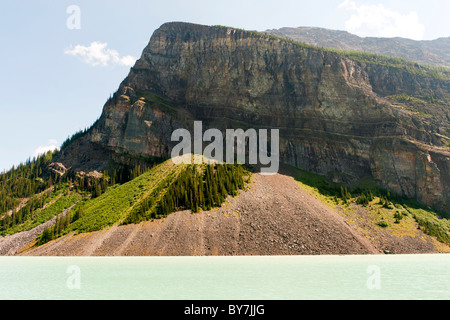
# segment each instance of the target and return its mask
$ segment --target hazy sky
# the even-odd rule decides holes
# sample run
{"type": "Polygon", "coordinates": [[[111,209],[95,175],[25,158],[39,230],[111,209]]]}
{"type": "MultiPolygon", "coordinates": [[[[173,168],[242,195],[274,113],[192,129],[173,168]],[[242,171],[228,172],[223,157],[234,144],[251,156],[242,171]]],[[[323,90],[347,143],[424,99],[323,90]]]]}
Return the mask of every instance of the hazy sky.
{"type": "Polygon", "coordinates": [[[348,31],[361,36],[373,36],[388,37],[400,36],[420,40],[427,40],[450,36],[450,1],[446,0],[330,0],[297,1],[279,0],[240,1],[172,0],[159,1],[129,0],[125,1],[113,0],[0,0],[0,88],[3,93],[0,99],[0,171],[26,160],[30,156],[54,146],[58,147],[67,137],[78,130],[89,126],[100,116],[103,105],[109,96],[114,93],[134,62],[147,44],[154,30],[164,23],[171,21],[181,21],[212,25],[223,25],[258,31],[283,27],[314,26],[348,31]]]}

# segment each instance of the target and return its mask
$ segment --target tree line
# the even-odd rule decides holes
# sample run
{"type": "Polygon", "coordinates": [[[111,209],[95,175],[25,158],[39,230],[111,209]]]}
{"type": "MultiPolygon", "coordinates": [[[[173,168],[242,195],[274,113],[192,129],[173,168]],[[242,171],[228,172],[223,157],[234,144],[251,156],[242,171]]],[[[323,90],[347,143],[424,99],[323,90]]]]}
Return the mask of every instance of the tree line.
{"type": "Polygon", "coordinates": [[[209,210],[214,207],[220,207],[228,195],[236,196],[239,189],[244,189],[244,171],[243,166],[235,165],[220,164],[218,165],[208,165],[203,169],[195,165],[182,172],[176,182],[167,191],[161,201],[156,212],[160,216],[165,216],[176,211],[183,210],[191,210],[195,213],[200,211],[200,209],[209,210]]]}

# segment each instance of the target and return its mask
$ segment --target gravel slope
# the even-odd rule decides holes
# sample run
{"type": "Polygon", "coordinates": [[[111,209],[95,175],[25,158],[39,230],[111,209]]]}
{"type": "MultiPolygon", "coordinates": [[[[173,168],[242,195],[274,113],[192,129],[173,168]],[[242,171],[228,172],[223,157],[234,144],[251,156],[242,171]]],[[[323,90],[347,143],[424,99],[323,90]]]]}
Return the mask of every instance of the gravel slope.
{"type": "Polygon", "coordinates": [[[118,226],[88,234],[75,235],[71,234],[38,248],[23,248],[20,255],[67,256],[181,256],[204,255],[272,255],[377,254],[382,253],[388,248],[391,253],[440,253],[432,240],[424,238],[402,238],[374,231],[369,238],[361,232],[357,226],[346,222],[345,218],[302,188],[293,178],[284,175],[264,176],[256,173],[248,189],[219,208],[211,211],[195,214],[185,211],[172,214],[165,219],[142,223],[138,225],[118,226]],[[384,242],[387,247],[379,244],[384,242]]]}
{"type": "Polygon", "coordinates": [[[371,254],[379,252],[368,241],[360,236],[337,214],[314,197],[306,192],[290,177],[281,175],[267,176],[255,174],[248,190],[233,198],[221,208],[193,215],[187,211],[175,213],[163,220],[127,226],[117,226],[90,234],[70,235],[41,247],[22,253],[29,255],[97,256],[131,255],[135,256],[152,255],[271,255],[298,254],[371,254]]]}

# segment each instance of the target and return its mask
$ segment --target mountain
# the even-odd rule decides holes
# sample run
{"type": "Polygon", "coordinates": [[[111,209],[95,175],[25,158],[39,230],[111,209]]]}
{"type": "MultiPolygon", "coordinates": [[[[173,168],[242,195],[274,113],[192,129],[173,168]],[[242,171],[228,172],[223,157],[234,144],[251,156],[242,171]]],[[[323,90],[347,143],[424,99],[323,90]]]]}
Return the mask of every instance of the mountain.
{"type": "Polygon", "coordinates": [[[319,47],[368,52],[395,57],[399,57],[411,61],[415,61],[422,64],[431,65],[441,67],[450,67],[450,37],[442,38],[430,41],[417,41],[398,37],[394,38],[385,38],[367,37],[363,38],[344,31],[331,30],[322,28],[306,27],[301,27],[297,28],[283,28],[264,31],[268,34],[285,38],[319,47]]]}
{"type": "Polygon", "coordinates": [[[213,27],[182,23],[167,23],[154,33],[149,44],[116,93],[106,104],[100,118],[87,134],[63,151],[62,161],[70,167],[86,163],[88,155],[91,164],[103,153],[120,152],[139,156],[168,157],[174,144],[171,140],[171,133],[178,128],[192,129],[194,120],[203,120],[204,129],[217,128],[223,132],[228,128],[260,128],[280,130],[280,161],[304,170],[333,177],[344,182],[354,182],[368,176],[376,180],[380,185],[401,196],[413,198],[442,210],[450,210],[450,192],[449,144],[450,137],[449,112],[450,90],[449,73],[392,58],[356,53],[344,54],[308,46],[258,33],[217,26],[213,27]]]}
{"type": "Polygon", "coordinates": [[[91,128],[76,134],[65,142],[60,151],[31,161],[0,176],[0,237],[0,254],[72,255],[133,254],[143,255],[218,254],[329,254],[447,252],[450,241],[450,224],[447,219],[450,206],[450,127],[449,123],[450,73],[447,69],[425,66],[402,59],[360,52],[320,48],[267,34],[220,26],[208,26],[177,22],[163,24],[155,31],[140,58],[114,94],[105,104],[101,115],[91,128]],[[172,132],[183,128],[193,132],[194,121],[202,121],[203,129],[279,129],[281,171],[270,178],[234,165],[175,165],[168,159],[176,142],[171,141],[172,132]]]}

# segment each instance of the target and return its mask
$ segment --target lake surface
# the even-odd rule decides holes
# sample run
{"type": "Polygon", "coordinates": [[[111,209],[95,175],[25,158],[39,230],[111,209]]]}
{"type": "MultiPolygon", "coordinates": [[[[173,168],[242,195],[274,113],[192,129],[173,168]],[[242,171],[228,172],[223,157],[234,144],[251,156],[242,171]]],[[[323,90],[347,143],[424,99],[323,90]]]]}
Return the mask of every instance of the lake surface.
{"type": "Polygon", "coordinates": [[[109,257],[105,258],[89,257],[69,257],[65,258],[51,257],[0,257],[0,300],[15,299],[69,299],[78,300],[103,299],[194,300],[324,300],[357,299],[398,300],[427,299],[450,300],[450,255],[375,255],[373,256],[300,256],[208,257],[109,257]]]}

